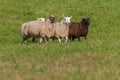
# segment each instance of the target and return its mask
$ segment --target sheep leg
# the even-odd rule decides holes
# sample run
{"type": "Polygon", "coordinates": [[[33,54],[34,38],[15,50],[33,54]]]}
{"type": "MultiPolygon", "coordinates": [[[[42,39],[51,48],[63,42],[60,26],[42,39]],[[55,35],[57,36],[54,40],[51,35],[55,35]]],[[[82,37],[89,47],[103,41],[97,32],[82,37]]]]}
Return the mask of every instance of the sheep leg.
{"type": "Polygon", "coordinates": [[[46,37],[45,38],[45,42],[48,42],[48,39],[50,38],[46,37]]]}
{"type": "Polygon", "coordinates": [[[78,39],[80,42],[80,37],[78,39]]]}
{"type": "Polygon", "coordinates": [[[23,39],[22,43],[26,43],[28,38],[23,38],[23,39]]]}
{"type": "Polygon", "coordinates": [[[66,35],[65,40],[66,38],[65,43],[68,41],[68,37],[66,35]]]}
{"type": "Polygon", "coordinates": [[[72,41],[74,41],[74,37],[72,37],[72,41]]]}
{"type": "Polygon", "coordinates": [[[42,43],[43,38],[40,38],[39,42],[42,43]]]}
{"type": "Polygon", "coordinates": [[[71,42],[71,38],[69,37],[68,38],[71,42]]]}
{"type": "Polygon", "coordinates": [[[44,42],[47,42],[47,38],[45,37],[43,37],[44,42]]]}
{"type": "Polygon", "coordinates": [[[35,42],[35,38],[32,38],[32,42],[35,42]]]}
{"type": "Polygon", "coordinates": [[[88,37],[84,36],[85,40],[87,40],[87,38],[88,37]]]}
{"type": "Polygon", "coordinates": [[[56,38],[52,37],[52,41],[55,41],[55,39],[56,38]]]}
{"type": "Polygon", "coordinates": [[[46,38],[46,36],[44,35],[42,35],[42,39],[45,43],[47,41],[46,38]]]}
{"type": "Polygon", "coordinates": [[[61,42],[61,40],[58,36],[57,38],[58,40],[60,44],[61,42]]]}

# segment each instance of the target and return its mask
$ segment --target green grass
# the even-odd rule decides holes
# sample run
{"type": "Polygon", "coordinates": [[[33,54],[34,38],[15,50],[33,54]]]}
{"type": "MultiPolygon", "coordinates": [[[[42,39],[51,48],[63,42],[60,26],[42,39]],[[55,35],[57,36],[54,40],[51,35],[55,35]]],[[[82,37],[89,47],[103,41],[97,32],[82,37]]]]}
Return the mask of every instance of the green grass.
{"type": "Polygon", "coordinates": [[[120,1],[118,0],[0,0],[0,80],[120,80],[120,61],[120,28],[119,30],[120,24],[119,26],[120,20],[120,11],[119,7],[120,5],[120,1]],[[64,42],[61,44],[56,41],[49,40],[49,42],[47,43],[32,43],[30,38],[28,44],[21,44],[22,38],[20,35],[20,31],[21,25],[25,22],[32,21],[30,20],[35,20],[39,17],[46,17],[50,15],[52,14],[56,16],[59,22],[62,18],[62,13],[66,16],[73,16],[71,21],[79,21],[84,17],[91,17],[89,29],[88,40],[84,40],[82,37],[80,43],[77,39],[73,42],[64,43],[64,42]]]}

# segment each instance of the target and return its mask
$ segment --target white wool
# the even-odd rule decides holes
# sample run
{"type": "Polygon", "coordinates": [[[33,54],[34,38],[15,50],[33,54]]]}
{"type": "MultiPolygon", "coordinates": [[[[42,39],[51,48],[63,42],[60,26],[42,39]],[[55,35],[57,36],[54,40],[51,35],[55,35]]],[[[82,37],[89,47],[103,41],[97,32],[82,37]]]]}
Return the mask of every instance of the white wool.
{"type": "Polygon", "coordinates": [[[44,22],[45,20],[45,18],[37,18],[38,21],[40,21],[44,22]]]}

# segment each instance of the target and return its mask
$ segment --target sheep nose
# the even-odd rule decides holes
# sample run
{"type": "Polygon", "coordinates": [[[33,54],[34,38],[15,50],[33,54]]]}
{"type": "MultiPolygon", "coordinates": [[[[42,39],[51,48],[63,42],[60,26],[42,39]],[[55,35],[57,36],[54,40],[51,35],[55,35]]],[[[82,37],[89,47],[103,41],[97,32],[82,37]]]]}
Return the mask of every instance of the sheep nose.
{"type": "Polygon", "coordinates": [[[70,23],[69,19],[67,22],[68,23],[70,23]]]}
{"type": "Polygon", "coordinates": [[[71,23],[69,22],[66,24],[69,25],[71,23]]]}

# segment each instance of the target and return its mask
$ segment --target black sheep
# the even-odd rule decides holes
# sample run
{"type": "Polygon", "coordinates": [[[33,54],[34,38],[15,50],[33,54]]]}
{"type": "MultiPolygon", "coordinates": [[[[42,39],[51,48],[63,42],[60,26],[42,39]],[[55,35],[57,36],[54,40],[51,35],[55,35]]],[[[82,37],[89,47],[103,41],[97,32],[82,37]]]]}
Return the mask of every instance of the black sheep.
{"type": "Polygon", "coordinates": [[[75,38],[79,38],[78,39],[80,42],[80,37],[85,37],[83,38],[87,39],[88,29],[89,24],[90,26],[90,21],[89,23],[90,18],[82,18],[82,21],[80,22],[71,22],[70,26],[69,27],[69,33],[68,31],[69,35],[70,36],[68,36],[71,41],[72,38],[72,42],[75,38]]]}

